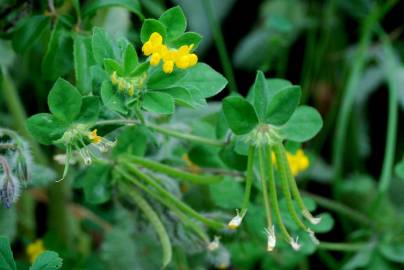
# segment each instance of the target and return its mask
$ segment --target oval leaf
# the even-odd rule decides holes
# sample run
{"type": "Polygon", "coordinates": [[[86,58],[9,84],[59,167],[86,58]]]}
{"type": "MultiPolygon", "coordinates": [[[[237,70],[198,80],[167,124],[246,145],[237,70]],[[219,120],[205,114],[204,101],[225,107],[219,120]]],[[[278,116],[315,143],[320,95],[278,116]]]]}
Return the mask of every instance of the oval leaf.
{"type": "Polygon", "coordinates": [[[256,112],[252,105],[248,101],[243,98],[239,96],[231,96],[233,97],[228,97],[223,100],[223,109],[225,116],[230,128],[236,135],[240,135],[245,134],[249,132],[258,125],[258,117],[256,112]]]}
{"type": "Polygon", "coordinates": [[[265,119],[267,123],[274,125],[283,125],[289,120],[299,103],[301,94],[300,86],[293,86],[284,89],[273,96],[271,101],[268,106],[265,119]]]}
{"type": "Polygon", "coordinates": [[[182,10],[179,6],[178,6],[171,8],[164,12],[159,19],[161,23],[162,23],[166,26],[167,30],[167,39],[171,39],[176,37],[183,33],[185,30],[187,25],[185,16],[182,10]]]}
{"type": "Polygon", "coordinates": [[[321,129],[323,124],[321,116],[314,108],[307,106],[299,106],[296,110],[291,117],[287,123],[279,129],[279,134],[286,139],[291,140],[297,142],[303,142],[308,140],[314,137],[321,129]]]}
{"type": "Polygon", "coordinates": [[[143,102],[143,108],[148,111],[157,113],[162,114],[172,114],[174,111],[174,99],[168,94],[167,94],[160,92],[149,92],[145,94],[143,102]]]}
{"type": "Polygon", "coordinates": [[[63,263],[63,261],[56,252],[50,251],[45,251],[39,255],[32,266],[28,269],[33,270],[57,270],[61,268],[63,263]]]}
{"type": "Polygon", "coordinates": [[[135,49],[133,45],[129,43],[126,48],[124,52],[124,58],[123,56],[124,65],[124,69],[126,74],[129,74],[135,69],[138,64],[138,56],[135,49]]]}
{"type": "Polygon", "coordinates": [[[143,43],[147,42],[150,36],[153,32],[156,32],[160,34],[163,38],[163,42],[165,42],[167,32],[166,28],[162,23],[155,19],[145,19],[141,29],[140,37],[142,42],[143,43]]]}
{"type": "Polygon", "coordinates": [[[55,117],[61,120],[68,122],[72,122],[76,117],[79,113],[81,108],[82,102],[82,98],[78,90],[71,84],[65,80],[60,77],[55,83],[48,95],[48,101],[49,109],[55,117]]]}
{"type": "Polygon", "coordinates": [[[28,129],[35,139],[39,142],[46,145],[50,145],[56,140],[62,137],[67,127],[66,125],[56,119],[53,115],[46,113],[41,113],[31,116],[27,121],[27,125],[28,129]]]}

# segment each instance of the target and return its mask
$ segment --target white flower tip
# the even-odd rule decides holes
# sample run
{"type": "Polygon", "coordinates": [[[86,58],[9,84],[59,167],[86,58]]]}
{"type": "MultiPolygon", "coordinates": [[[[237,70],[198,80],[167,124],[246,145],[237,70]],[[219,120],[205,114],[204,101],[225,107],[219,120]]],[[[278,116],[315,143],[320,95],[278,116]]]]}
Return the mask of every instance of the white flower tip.
{"type": "Polygon", "coordinates": [[[308,233],[310,238],[314,244],[318,245],[320,242],[315,235],[315,233],[310,229],[308,229],[307,232],[308,233]]]}
{"type": "Polygon", "coordinates": [[[241,224],[244,217],[247,211],[245,210],[244,210],[240,213],[237,208],[236,211],[236,216],[234,216],[228,224],[228,228],[232,230],[234,230],[238,228],[241,224]]]}
{"type": "Polygon", "coordinates": [[[209,251],[213,251],[218,249],[220,245],[220,237],[216,236],[215,236],[213,241],[210,242],[207,247],[209,251]]]}
{"type": "Polygon", "coordinates": [[[322,218],[320,217],[313,217],[310,212],[306,210],[306,211],[303,212],[304,217],[308,220],[311,224],[316,225],[320,223],[322,218]]]}
{"type": "Polygon", "coordinates": [[[273,225],[271,226],[273,227],[266,229],[265,230],[265,231],[267,235],[267,251],[273,251],[276,245],[276,240],[275,229],[273,225]]]}
{"type": "Polygon", "coordinates": [[[291,239],[290,242],[291,247],[296,251],[298,251],[301,247],[301,246],[298,242],[298,237],[295,238],[297,239],[291,239]]]}

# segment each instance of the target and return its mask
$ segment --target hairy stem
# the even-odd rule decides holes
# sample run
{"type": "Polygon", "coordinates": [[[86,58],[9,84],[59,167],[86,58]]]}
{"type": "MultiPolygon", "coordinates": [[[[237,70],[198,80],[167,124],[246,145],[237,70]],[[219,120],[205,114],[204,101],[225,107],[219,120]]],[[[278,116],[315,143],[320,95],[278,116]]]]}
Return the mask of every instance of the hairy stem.
{"type": "MultiPolygon", "coordinates": [[[[159,126],[152,123],[143,123],[144,127],[145,126],[165,135],[194,142],[199,143],[216,146],[224,146],[227,142],[206,138],[202,137],[177,131],[159,126]]],[[[96,126],[105,125],[133,125],[142,124],[139,121],[130,119],[115,119],[113,120],[104,120],[96,122],[96,126]]]]}
{"type": "Polygon", "coordinates": [[[183,171],[154,161],[137,156],[127,156],[126,160],[127,159],[146,168],[151,170],[160,172],[179,180],[187,181],[198,184],[210,184],[220,182],[224,178],[221,176],[208,176],[198,175],[183,171]]]}
{"type": "MultiPolygon", "coordinates": [[[[286,228],[283,222],[281,214],[278,203],[277,193],[275,180],[273,168],[272,159],[269,159],[268,163],[269,181],[269,191],[271,200],[271,204],[273,207],[276,219],[279,227],[283,236],[287,242],[291,242],[291,237],[286,228]]],[[[272,153],[271,146],[267,145],[267,153],[268,157],[272,157],[272,153]]]]}
{"type": "Polygon", "coordinates": [[[163,269],[170,263],[172,256],[172,248],[170,240],[167,232],[158,215],[149,204],[135,189],[131,188],[126,185],[121,185],[120,188],[122,193],[128,194],[133,201],[139,208],[150,223],[151,223],[159,237],[160,241],[163,251],[163,269]]]}
{"type": "Polygon", "coordinates": [[[268,228],[272,228],[272,217],[270,201],[269,201],[266,175],[265,170],[266,172],[264,158],[265,155],[263,146],[262,146],[258,148],[259,169],[261,185],[262,185],[262,191],[264,201],[264,205],[266,214],[268,228]]]}
{"type": "MultiPolygon", "coordinates": [[[[161,186],[154,181],[150,177],[143,173],[134,166],[128,162],[124,162],[124,164],[128,169],[128,170],[134,174],[140,179],[146,182],[147,184],[156,189],[156,191],[160,193],[160,195],[164,197],[174,205],[185,213],[194,218],[200,221],[206,225],[215,229],[220,229],[224,228],[224,224],[214,220],[212,220],[201,215],[200,214],[167,191],[161,186]]],[[[135,184],[133,178],[123,175],[127,180],[135,184]]]]}
{"type": "Polygon", "coordinates": [[[249,204],[251,191],[254,175],[253,168],[254,158],[254,154],[255,150],[253,145],[249,147],[248,156],[247,166],[246,179],[245,190],[243,200],[241,213],[245,213],[247,211],[249,204]]]}

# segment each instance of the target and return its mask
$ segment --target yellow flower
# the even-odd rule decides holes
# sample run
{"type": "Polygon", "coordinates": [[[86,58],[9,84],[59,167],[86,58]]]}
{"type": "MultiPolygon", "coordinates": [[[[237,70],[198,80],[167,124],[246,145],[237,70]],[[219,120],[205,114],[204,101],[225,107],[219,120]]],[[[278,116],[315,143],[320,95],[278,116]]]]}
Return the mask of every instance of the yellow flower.
{"type": "MultiPolygon", "coordinates": [[[[295,154],[293,154],[289,152],[287,152],[287,158],[289,166],[293,175],[296,176],[300,173],[308,169],[310,162],[308,158],[304,153],[303,149],[298,149],[295,154]]],[[[272,162],[274,163],[276,162],[276,158],[273,152],[272,155],[272,162]]]]}
{"type": "Polygon", "coordinates": [[[181,69],[185,69],[194,66],[198,62],[198,58],[196,54],[190,53],[194,45],[182,45],[178,50],[173,48],[169,48],[163,43],[163,39],[161,35],[157,32],[153,32],[150,37],[148,41],[143,44],[142,50],[145,56],[151,55],[150,59],[150,63],[153,67],[159,64],[162,59],[163,63],[163,71],[168,74],[173,72],[174,66],[181,69]]]}
{"type": "Polygon", "coordinates": [[[102,137],[98,135],[97,134],[97,129],[94,129],[93,132],[92,130],[88,136],[91,141],[92,142],[96,144],[100,143],[102,141],[102,137]]]}
{"type": "Polygon", "coordinates": [[[163,71],[168,74],[172,73],[173,71],[174,66],[174,62],[170,60],[169,61],[165,61],[163,65],[163,71]]]}
{"type": "Polygon", "coordinates": [[[26,249],[27,254],[31,263],[33,263],[39,255],[45,251],[44,245],[42,240],[39,239],[33,243],[29,244],[26,249]]]}
{"type": "Polygon", "coordinates": [[[92,130],[94,131],[89,132],[88,137],[91,141],[101,152],[105,152],[116,145],[116,142],[109,141],[109,140],[98,135],[97,134],[97,129],[92,130]]]}
{"type": "Polygon", "coordinates": [[[155,52],[156,53],[153,53],[150,59],[150,64],[154,66],[159,64],[160,60],[161,60],[161,56],[160,54],[155,52]]]}

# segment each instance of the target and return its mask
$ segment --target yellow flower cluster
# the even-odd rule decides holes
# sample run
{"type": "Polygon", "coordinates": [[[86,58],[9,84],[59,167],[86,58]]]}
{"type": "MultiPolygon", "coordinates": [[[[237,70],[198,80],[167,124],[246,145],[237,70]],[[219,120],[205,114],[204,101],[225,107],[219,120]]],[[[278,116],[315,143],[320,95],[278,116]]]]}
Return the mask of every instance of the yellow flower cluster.
{"type": "MultiPolygon", "coordinates": [[[[309,159],[307,157],[302,149],[298,149],[295,154],[293,154],[289,152],[287,152],[287,158],[289,166],[293,175],[296,176],[300,173],[304,171],[309,167],[310,163],[309,159]]],[[[276,158],[274,154],[272,154],[272,160],[274,164],[276,162],[276,158]]]]}
{"type": "Polygon", "coordinates": [[[117,86],[120,91],[122,91],[127,90],[129,96],[133,96],[135,92],[135,90],[141,90],[145,81],[147,77],[147,73],[144,73],[138,77],[130,78],[119,77],[116,72],[117,71],[114,71],[111,76],[111,80],[112,84],[117,86]]]}
{"type": "Polygon", "coordinates": [[[26,251],[28,256],[31,263],[33,263],[39,255],[45,251],[44,245],[42,240],[38,240],[28,245],[26,251]]]}
{"type": "Polygon", "coordinates": [[[174,64],[177,68],[184,69],[194,66],[198,62],[198,58],[196,54],[190,53],[194,45],[184,45],[177,49],[168,48],[163,42],[162,36],[158,32],[153,32],[150,36],[148,41],[142,46],[142,50],[145,56],[150,56],[150,65],[154,66],[158,65],[162,60],[163,64],[163,71],[168,74],[174,71],[174,64]]]}

